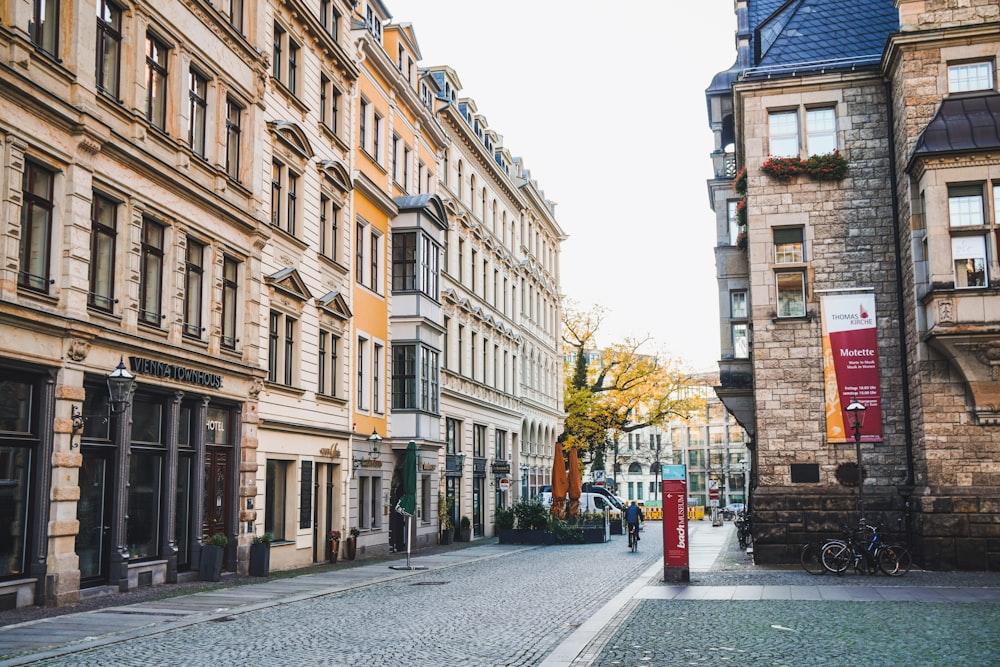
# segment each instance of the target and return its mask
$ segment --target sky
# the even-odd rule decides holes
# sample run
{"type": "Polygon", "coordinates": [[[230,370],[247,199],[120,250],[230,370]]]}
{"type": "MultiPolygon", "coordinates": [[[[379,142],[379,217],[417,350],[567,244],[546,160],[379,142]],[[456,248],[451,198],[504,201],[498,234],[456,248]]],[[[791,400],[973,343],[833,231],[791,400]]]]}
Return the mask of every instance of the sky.
{"type": "Polygon", "coordinates": [[[556,203],[556,219],[568,238],[560,247],[560,277],[563,296],[578,309],[603,308],[605,313],[596,341],[603,346],[629,338],[652,339],[644,351],[665,353],[695,371],[715,371],[720,354],[718,299],[714,252],[716,219],[707,194],[714,140],[708,122],[705,92],[715,73],[729,68],[736,61],[734,0],[637,0],[627,3],[585,0],[386,0],[394,23],[412,23],[421,52],[421,66],[449,65],[463,84],[459,96],[471,98],[513,155],[520,157],[546,197],[556,203]]]}

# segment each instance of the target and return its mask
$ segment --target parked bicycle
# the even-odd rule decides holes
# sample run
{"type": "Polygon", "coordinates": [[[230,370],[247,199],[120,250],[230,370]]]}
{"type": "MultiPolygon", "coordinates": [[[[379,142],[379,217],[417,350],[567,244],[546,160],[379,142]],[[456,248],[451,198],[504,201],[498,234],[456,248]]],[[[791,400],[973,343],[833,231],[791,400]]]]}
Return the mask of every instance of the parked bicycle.
{"type": "Polygon", "coordinates": [[[827,571],[822,562],[822,556],[824,541],[815,541],[803,545],[800,551],[800,562],[803,568],[809,573],[815,575],[821,575],[826,573],[827,571]]]}
{"type": "Polygon", "coordinates": [[[888,544],[881,535],[879,526],[869,524],[862,518],[857,528],[853,529],[846,524],[842,525],[843,539],[828,540],[822,548],[821,561],[827,571],[842,575],[850,566],[857,572],[872,574],[880,571],[889,576],[901,576],[907,573],[912,566],[912,558],[906,546],[895,544],[888,544]]]}
{"type": "Polygon", "coordinates": [[[752,522],[752,517],[751,512],[747,511],[741,513],[736,517],[735,522],[738,542],[741,549],[745,549],[753,543],[752,522]]]}

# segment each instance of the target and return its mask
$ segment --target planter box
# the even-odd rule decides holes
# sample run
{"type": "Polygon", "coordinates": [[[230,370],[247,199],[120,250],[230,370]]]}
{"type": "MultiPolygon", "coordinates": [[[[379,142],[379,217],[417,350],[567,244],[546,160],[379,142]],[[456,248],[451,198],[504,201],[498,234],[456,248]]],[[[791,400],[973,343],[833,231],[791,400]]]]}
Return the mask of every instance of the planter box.
{"type": "Polygon", "coordinates": [[[213,545],[202,545],[200,553],[199,572],[199,580],[217,582],[221,580],[221,572],[224,556],[225,548],[213,545]]]}
{"type": "Polygon", "coordinates": [[[250,549],[249,572],[250,576],[261,577],[269,577],[270,544],[260,544],[251,544],[250,549]]]}
{"type": "Polygon", "coordinates": [[[609,532],[607,526],[583,526],[581,530],[584,543],[603,543],[609,541],[609,532]]]}
{"type": "Polygon", "coordinates": [[[450,545],[452,542],[452,531],[449,529],[442,529],[440,535],[440,545],[450,545]]]}
{"type": "Polygon", "coordinates": [[[499,529],[499,543],[504,544],[554,545],[556,541],[555,535],[552,531],[540,530],[511,529],[499,529]]]}
{"type": "Polygon", "coordinates": [[[623,522],[621,519],[611,519],[610,522],[610,534],[615,535],[624,535],[623,522]]]}

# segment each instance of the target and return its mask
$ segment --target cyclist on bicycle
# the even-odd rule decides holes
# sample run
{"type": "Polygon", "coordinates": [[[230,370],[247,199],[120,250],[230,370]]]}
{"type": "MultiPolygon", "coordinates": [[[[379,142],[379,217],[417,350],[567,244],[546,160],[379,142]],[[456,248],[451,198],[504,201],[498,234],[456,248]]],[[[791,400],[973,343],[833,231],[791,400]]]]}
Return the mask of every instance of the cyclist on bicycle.
{"type": "Polygon", "coordinates": [[[634,526],[635,532],[636,540],[640,539],[639,536],[639,526],[640,522],[644,521],[644,515],[641,509],[637,505],[636,501],[632,500],[630,505],[625,509],[625,520],[629,531],[631,531],[634,526]]]}

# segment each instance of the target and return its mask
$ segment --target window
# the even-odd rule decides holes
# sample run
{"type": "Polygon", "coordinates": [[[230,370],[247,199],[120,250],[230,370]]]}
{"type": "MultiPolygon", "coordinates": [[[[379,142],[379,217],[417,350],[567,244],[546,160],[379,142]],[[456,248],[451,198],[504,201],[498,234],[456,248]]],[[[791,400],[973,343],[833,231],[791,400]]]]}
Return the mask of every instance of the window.
{"type": "Polygon", "coordinates": [[[188,138],[190,150],[200,157],[205,157],[205,137],[207,102],[207,79],[192,67],[189,73],[189,109],[188,138]]]}
{"type": "Polygon", "coordinates": [[[825,108],[823,109],[810,109],[806,111],[807,145],[807,154],[812,155],[822,155],[834,152],[837,148],[834,108],[825,108]]]}
{"type": "Polygon", "coordinates": [[[991,62],[978,62],[949,66],[948,70],[949,82],[949,92],[953,93],[978,90],[990,90],[994,88],[993,73],[993,67],[991,62]]]}
{"type": "Polygon", "coordinates": [[[473,426],[473,456],[480,458],[485,457],[486,453],[486,431],[487,427],[485,425],[475,424],[473,426]]]}
{"type": "Polygon", "coordinates": [[[955,269],[955,288],[983,287],[988,286],[986,243],[986,237],[982,235],[975,236],[952,237],[952,257],[955,269]]]}
{"type": "Polygon", "coordinates": [[[204,286],[204,272],[205,246],[189,237],[187,241],[185,269],[184,314],[183,335],[191,337],[200,338],[203,330],[202,325],[202,305],[204,286]]]}
{"type": "Polygon", "coordinates": [[[52,56],[58,57],[58,49],[59,20],[60,4],[59,0],[33,0],[32,18],[29,22],[29,36],[31,40],[38,48],[52,56]]]}
{"type": "Polygon", "coordinates": [[[413,343],[393,345],[392,410],[415,409],[436,413],[438,408],[438,394],[439,356],[437,352],[425,346],[413,343]]]}
{"type": "Polygon", "coordinates": [[[293,318],[277,311],[270,311],[269,320],[268,381],[282,384],[286,386],[293,386],[295,379],[295,368],[297,321],[293,318]]]}
{"type": "Polygon", "coordinates": [[[454,455],[461,452],[461,436],[460,421],[452,418],[446,418],[446,454],[454,455]]]}
{"type": "Polygon", "coordinates": [[[321,331],[319,335],[318,344],[317,372],[318,376],[317,392],[322,395],[337,396],[336,384],[340,376],[338,366],[340,338],[331,332],[321,331]]]}
{"type": "Polygon", "coordinates": [[[358,527],[362,530],[377,530],[380,526],[381,514],[380,510],[381,502],[381,493],[382,478],[377,476],[359,475],[358,515],[358,527]]]}
{"type": "Polygon", "coordinates": [[[506,437],[507,435],[506,431],[500,430],[495,430],[495,452],[494,452],[496,460],[501,461],[507,459],[507,441],[506,437]]]}
{"type": "Polygon", "coordinates": [[[360,103],[359,116],[359,147],[363,150],[370,152],[368,145],[368,116],[370,112],[370,105],[366,100],[362,99],[360,103]]]}
{"type": "Polygon", "coordinates": [[[357,338],[357,356],[356,371],[357,375],[356,390],[356,398],[358,410],[367,410],[366,391],[366,366],[367,340],[361,337],[357,338]]]}
{"type": "Polygon", "coordinates": [[[371,154],[378,164],[382,164],[384,160],[382,142],[382,138],[384,123],[383,117],[379,113],[374,113],[372,128],[372,147],[371,154]]]}
{"type": "Polygon", "coordinates": [[[983,190],[981,185],[969,185],[965,186],[952,186],[948,187],[949,204],[950,227],[980,226],[984,224],[983,190]]]}
{"type": "Polygon", "coordinates": [[[222,308],[222,318],[221,343],[222,347],[231,350],[235,348],[238,341],[236,337],[237,329],[238,285],[239,262],[233,258],[225,257],[223,263],[222,308]]]}
{"type": "Polygon", "coordinates": [[[378,413],[382,413],[381,394],[381,372],[383,357],[383,346],[375,342],[373,346],[372,371],[372,407],[374,412],[378,413]]]}
{"type": "Polygon", "coordinates": [[[340,92],[335,86],[330,78],[326,74],[321,74],[321,79],[320,92],[321,96],[320,103],[320,123],[335,134],[338,133],[339,124],[340,92]]]}
{"type": "Polygon", "coordinates": [[[230,0],[229,5],[229,15],[230,23],[239,33],[243,34],[244,0],[230,0]]]}
{"type": "Polygon", "coordinates": [[[770,154],[779,157],[789,157],[798,156],[799,152],[798,139],[798,124],[797,111],[791,111],[773,112],[769,114],[769,126],[770,154]]]}
{"type": "Polygon", "coordinates": [[[241,124],[243,107],[235,102],[232,98],[227,98],[226,135],[226,173],[232,180],[240,181],[241,124]]]}
{"type": "Polygon", "coordinates": [[[372,227],[369,250],[371,255],[370,289],[374,292],[378,293],[379,289],[379,274],[381,237],[376,230],[372,227]]]}
{"type": "Polygon", "coordinates": [[[740,231],[740,227],[738,213],[739,201],[727,201],[727,208],[728,229],[729,241],[729,245],[737,246],[740,231]]]}
{"type": "Polygon", "coordinates": [[[294,236],[297,230],[297,205],[298,175],[280,162],[272,161],[272,189],[271,212],[271,224],[294,236]]]}
{"type": "Polygon", "coordinates": [[[120,61],[122,34],[121,30],[122,8],[108,0],[97,0],[96,53],[96,84],[98,89],[116,99],[119,95],[120,79],[120,61]]]}
{"type": "Polygon", "coordinates": [[[271,533],[276,540],[287,540],[286,529],[286,518],[285,514],[288,503],[289,474],[292,469],[292,462],[279,460],[268,459],[266,465],[264,527],[265,532],[271,533]]]}
{"type": "Polygon", "coordinates": [[[743,319],[748,317],[747,296],[747,291],[735,291],[731,293],[731,319],[743,319]]]}
{"type": "Polygon", "coordinates": [[[398,233],[393,236],[392,270],[393,278],[393,290],[414,290],[416,286],[416,266],[417,232],[398,233]]]}
{"type": "Polygon", "coordinates": [[[148,218],[144,218],[142,228],[140,279],[139,321],[159,327],[163,318],[162,309],[162,282],[164,262],[164,250],[165,230],[164,226],[148,218]]]}
{"type": "Polygon", "coordinates": [[[338,231],[338,223],[340,215],[340,208],[327,196],[321,194],[320,203],[320,254],[337,261],[339,244],[338,231]]]}
{"type": "Polygon", "coordinates": [[[805,303],[805,287],[804,274],[800,272],[778,272],[776,276],[778,308],[777,317],[802,317],[806,316],[805,303]]]}
{"type": "Polygon", "coordinates": [[[165,126],[167,95],[167,68],[168,48],[161,42],[151,35],[147,35],[146,44],[146,82],[147,96],[146,115],[147,121],[157,128],[165,131],[165,126]]]}
{"type": "Polygon", "coordinates": [[[23,177],[20,252],[20,266],[18,276],[18,286],[48,294],[50,280],[49,274],[50,268],[51,240],[54,206],[54,189],[55,173],[27,160],[23,177]]]}
{"type": "Polygon", "coordinates": [[[775,263],[800,263],[804,261],[803,248],[803,228],[775,228],[773,232],[775,251],[775,263]]]}
{"type": "Polygon", "coordinates": [[[394,134],[391,139],[390,156],[391,163],[390,166],[390,171],[393,181],[399,186],[402,182],[402,141],[398,135],[394,134]]]}
{"type": "Polygon", "coordinates": [[[355,282],[360,285],[364,283],[364,237],[365,225],[359,221],[356,226],[355,251],[355,282]]]}
{"type": "Polygon", "coordinates": [[[369,4],[366,9],[366,25],[368,30],[376,39],[380,44],[382,39],[382,19],[375,13],[374,8],[369,4]]]}
{"type": "Polygon", "coordinates": [[[734,358],[739,359],[745,359],[749,358],[749,331],[747,323],[734,323],[732,326],[733,350],[734,358]]]}
{"type": "Polygon", "coordinates": [[[299,46],[278,23],[274,23],[274,32],[272,74],[274,78],[283,84],[288,91],[295,95],[297,91],[297,75],[299,46]]]}
{"type": "Polygon", "coordinates": [[[334,7],[334,0],[321,0],[320,7],[320,23],[327,33],[334,38],[334,42],[338,40],[340,15],[334,7]]]}
{"type": "Polygon", "coordinates": [[[114,302],[114,287],[117,203],[95,192],[92,204],[91,254],[90,261],[90,287],[88,297],[88,306],[111,312],[114,302]]]}

